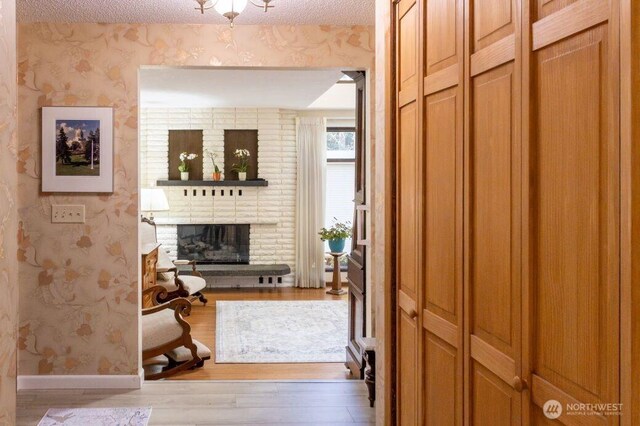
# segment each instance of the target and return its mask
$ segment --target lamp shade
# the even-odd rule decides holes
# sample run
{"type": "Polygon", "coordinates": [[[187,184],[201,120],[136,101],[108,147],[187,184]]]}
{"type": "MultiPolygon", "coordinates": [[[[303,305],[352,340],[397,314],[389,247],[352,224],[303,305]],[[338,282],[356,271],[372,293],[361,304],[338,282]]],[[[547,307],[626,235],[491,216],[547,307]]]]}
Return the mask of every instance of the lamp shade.
{"type": "Polygon", "coordinates": [[[168,201],[165,193],[163,189],[159,188],[141,188],[141,210],[149,212],[166,211],[170,209],[168,201]]]}
{"type": "Polygon", "coordinates": [[[232,16],[234,17],[241,13],[247,6],[247,0],[218,0],[215,4],[214,9],[221,15],[227,17],[232,16]]]}

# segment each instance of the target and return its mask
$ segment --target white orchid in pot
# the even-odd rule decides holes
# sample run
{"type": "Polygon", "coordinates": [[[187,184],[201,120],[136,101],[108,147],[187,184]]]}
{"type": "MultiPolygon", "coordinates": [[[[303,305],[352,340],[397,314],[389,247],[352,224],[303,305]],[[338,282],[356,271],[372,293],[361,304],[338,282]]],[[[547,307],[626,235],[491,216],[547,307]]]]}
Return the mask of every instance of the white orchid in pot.
{"type": "Polygon", "coordinates": [[[222,173],[219,167],[216,162],[218,155],[218,154],[214,152],[209,150],[205,150],[205,155],[207,155],[210,159],[212,163],[213,169],[212,176],[212,180],[216,181],[220,181],[222,178],[222,173]]]}
{"type": "Polygon", "coordinates": [[[249,163],[250,152],[246,149],[236,149],[234,155],[238,159],[238,163],[233,164],[232,170],[238,173],[238,178],[241,182],[246,180],[246,175],[249,163]]]}
{"type": "Polygon", "coordinates": [[[181,163],[178,168],[181,173],[181,180],[185,181],[189,179],[189,161],[193,160],[199,156],[197,154],[193,153],[182,152],[179,156],[181,163]]]}

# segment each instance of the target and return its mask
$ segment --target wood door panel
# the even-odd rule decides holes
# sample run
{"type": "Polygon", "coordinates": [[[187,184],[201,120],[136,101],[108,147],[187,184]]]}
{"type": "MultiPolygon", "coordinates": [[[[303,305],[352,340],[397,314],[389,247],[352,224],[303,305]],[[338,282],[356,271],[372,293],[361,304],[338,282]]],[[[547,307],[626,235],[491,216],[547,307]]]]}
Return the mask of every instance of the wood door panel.
{"type": "Polygon", "coordinates": [[[554,13],[580,0],[535,0],[533,3],[534,17],[534,21],[541,19],[554,13]]]}
{"type": "Polygon", "coordinates": [[[396,418],[400,424],[513,425],[579,425],[624,423],[619,416],[563,416],[558,422],[547,419],[540,408],[551,398],[564,404],[618,402],[620,397],[620,244],[629,242],[620,235],[620,130],[620,27],[620,0],[398,0],[393,25],[396,54],[395,113],[396,203],[395,257],[398,371],[396,418]]]}
{"type": "Polygon", "coordinates": [[[457,26],[459,10],[459,0],[426,0],[425,9],[425,20],[426,24],[425,33],[426,44],[425,61],[425,74],[430,75],[438,71],[448,67],[458,62],[458,47],[457,26]]]}
{"type": "Polygon", "coordinates": [[[415,102],[401,108],[399,116],[398,161],[403,166],[399,168],[398,211],[398,247],[401,254],[398,258],[399,289],[415,300],[417,296],[417,281],[419,236],[417,232],[419,228],[418,219],[418,194],[419,172],[418,168],[419,150],[417,139],[417,106],[415,102]]]}
{"type": "Polygon", "coordinates": [[[362,379],[364,370],[364,363],[362,359],[364,350],[361,346],[362,337],[365,337],[365,293],[348,277],[349,290],[348,301],[349,308],[348,323],[348,340],[346,348],[346,362],[345,364],[350,371],[352,379],[362,379]]]}
{"type": "Polygon", "coordinates": [[[531,410],[531,419],[530,426],[556,426],[561,423],[556,420],[551,420],[545,416],[541,407],[533,406],[531,410]]]}
{"type": "Polygon", "coordinates": [[[533,366],[535,374],[582,402],[615,401],[615,371],[618,340],[617,308],[615,296],[618,291],[617,247],[619,243],[618,204],[618,140],[611,140],[608,105],[607,26],[603,25],[540,50],[534,56],[537,71],[533,86],[536,104],[534,109],[535,127],[532,144],[532,265],[531,278],[535,302],[533,311],[535,348],[533,366]]]}
{"type": "Polygon", "coordinates": [[[352,228],[352,244],[347,260],[347,270],[349,313],[349,325],[348,342],[346,350],[346,364],[350,371],[353,378],[361,378],[364,373],[364,350],[361,346],[362,338],[366,337],[368,328],[367,319],[369,309],[366,303],[369,296],[367,292],[366,277],[367,264],[366,241],[369,237],[366,224],[367,190],[366,167],[367,163],[366,130],[366,82],[365,73],[361,71],[344,72],[355,82],[355,133],[354,137],[355,151],[354,217],[352,228]]]}
{"type": "Polygon", "coordinates": [[[416,373],[417,361],[417,350],[418,332],[415,320],[411,318],[404,312],[400,310],[398,322],[398,336],[397,357],[398,363],[397,370],[399,386],[398,391],[398,424],[401,425],[413,426],[417,425],[418,413],[418,402],[417,398],[418,384],[418,377],[416,373]]]}
{"type": "Polygon", "coordinates": [[[456,174],[457,124],[456,120],[457,106],[457,89],[454,88],[425,98],[426,130],[426,192],[426,242],[425,246],[426,288],[425,294],[427,307],[456,325],[458,293],[457,289],[456,256],[456,174]]]}
{"type": "Polygon", "coordinates": [[[398,79],[399,91],[402,92],[408,90],[415,93],[417,89],[418,69],[418,34],[418,9],[414,1],[406,0],[402,0],[400,4],[402,10],[408,3],[407,9],[398,20],[398,69],[399,75],[398,79]]]}
{"type": "Polygon", "coordinates": [[[571,37],[578,33],[607,21],[610,13],[610,8],[608,0],[582,0],[565,8],[534,23],[532,27],[532,31],[533,50],[537,50],[543,47],[550,45],[563,39],[571,37]]]}
{"type": "Polygon", "coordinates": [[[475,78],[473,82],[473,133],[470,143],[471,179],[470,226],[471,238],[470,261],[471,333],[480,337],[501,351],[514,357],[514,333],[517,295],[516,283],[513,279],[513,262],[512,244],[514,238],[512,206],[513,202],[512,164],[513,136],[512,96],[513,88],[513,64],[508,64],[475,78]]]}
{"type": "Polygon", "coordinates": [[[461,415],[457,406],[457,394],[459,375],[457,374],[459,361],[457,349],[431,333],[426,332],[424,345],[425,385],[425,413],[426,425],[440,426],[457,424],[461,415]]]}
{"type": "MultiPolygon", "coordinates": [[[[554,400],[558,402],[563,409],[567,410],[569,406],[575,407],[582,403],[580,401],[538,376],[532,375],[532,402],[535,407],[544,408],[545,403],[550,400],[554,400]]],[[[561,416],[558,420],[562,423],[568,425],[591,426],[599,426],[607,423],[605,416],[599,413],[592,413],[587,416],[567,415],[561,416]]],[[[615,421],[615,415],[609,419],[615,421]]]]}
{"type": "Polygon", "coordinates": [[[490,371],[479,363],[472,361],[470,378],[471,396],[471,401],[470,424],[476,426],[509,426],[513,424],[517,424],[520,417],[520,410],[519,395],[513,389],[498,378],[490,371]]]}
{"type": "Polygon", "coordinates": [[[397,104],[395,109],[396,125],[395,155],[396,165],[396,233],[395,273],[396,281],[396,320],[397,334],[395,343],[397,392],[396,401],[396,425],[417,426],[421,420],[421,381],[419,357],[421,342],[418,304],[421,290],[419,280],[422,276],[420,258],[422,254],[421,217],[422,163],[421,156],[423,152],[420,137],[421,125],[419,92],[422,75],[422,54],[420,26],[422,21],[421,12],[422,5],[414,0],[399,0],[395,9],[395,47],[397,76],[396,85],[397,104]]]}
{"type": "Polygon", "coordinates": [[[505,37],[515,32],[515,2],[518,0],[473,0],[473,42],[472,52],[476,52],[505,37]]]}

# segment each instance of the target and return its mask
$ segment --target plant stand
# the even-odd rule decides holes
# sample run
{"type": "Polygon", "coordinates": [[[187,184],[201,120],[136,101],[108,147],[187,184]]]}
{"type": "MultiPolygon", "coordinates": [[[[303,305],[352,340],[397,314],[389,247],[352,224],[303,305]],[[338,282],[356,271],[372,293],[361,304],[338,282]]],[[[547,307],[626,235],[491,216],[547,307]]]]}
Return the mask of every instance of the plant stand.
{"type": "Polygon", "coordinates": [[[333,257],[334,261],[333,262],[333,275],[332,288],[326,292],[327,294],[338,295],[342,295],[348,292],[342,288],[341,274],[339,262],[340,257],[346,253],[342,252],[338,253],[331,252],[329,254],[333,257]]]}

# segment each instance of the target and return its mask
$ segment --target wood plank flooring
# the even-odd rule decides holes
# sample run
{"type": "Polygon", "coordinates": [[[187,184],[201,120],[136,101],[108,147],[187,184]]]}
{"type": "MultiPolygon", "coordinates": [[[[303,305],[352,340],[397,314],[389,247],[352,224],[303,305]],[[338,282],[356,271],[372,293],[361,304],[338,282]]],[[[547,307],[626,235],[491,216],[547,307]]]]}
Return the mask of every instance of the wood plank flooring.
{"type": "MultiPolygon", "coordinates": [[[[248,364],[215,364],[213,356],[202,368],[177,374],[170,380],[264,380],[287,379],[349,379],[350,373],[342,363],[248,364]]],[[[216,313],[215,304],[216,300],[342,300],[346,300],[347,295],[337,296],[327,295],[324,289],[273,288],[221,289],[209,290],[205,293],[209,303],[205,307],[198,301],[194,301],[191,315],[187,319],[192,328],[192,336],[206,345],[215,355],[215,329],[216,313]]]]}
{"type": "Polygon", "coordinates": [[[251,381],[229,382],[188,381],[173,382],[169,381],[147,382],[140,390],[66,390],[20,391],[18,395],[17,425],[36,425],[49,408],[114,407],[152,407],[151,425],[193,426],[218,425],[280,425],[284,424],[327,425],[375,425],[375,410],[368,406],[367,391],[363,382],[354,380],[329,382],[281,382],[251,381]]]}

